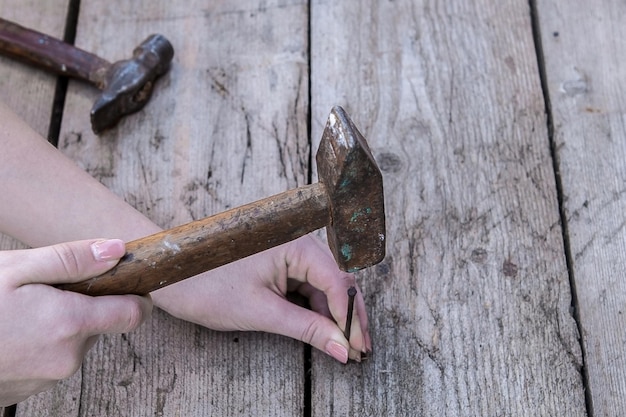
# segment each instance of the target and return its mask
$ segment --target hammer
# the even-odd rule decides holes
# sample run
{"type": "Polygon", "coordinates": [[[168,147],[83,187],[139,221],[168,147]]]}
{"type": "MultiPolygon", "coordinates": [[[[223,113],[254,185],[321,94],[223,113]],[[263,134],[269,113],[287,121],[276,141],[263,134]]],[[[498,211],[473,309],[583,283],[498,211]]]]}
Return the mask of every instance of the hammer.
{"type": "Polygon", "coordinates": [[[316,159],[319,177],[318,183],[301,187],[143,238],[127,243],[127,252],[116,267],[106,273],[79,283],[63,284],[59,288],[89,295],[138,294],[142,295],[198,274],[295,239],[312,231],[326,226],[329,246],[340,269],[353,272],[380,262],[385,257],[385,224],[382,176],[365,140],[343,109],[337,106],[332,109],[323,133],[316,159]]]}
{"type": "Polygon", "coordinates": [[[111,63],[91,53],[82,50],[60,40],[0,18],[0,53],[27,63],[36,65],[54,73],[87,81],[103,91],[92,106],[90,117],[93,130],[96,134],[116,124],[123,116],[140,110],[149,100],[155,80],[167,71],[174,54],[173,48],[169,41],[161,35],[155,34],[150,36],[134,49],[132,58],[111,63]]]}

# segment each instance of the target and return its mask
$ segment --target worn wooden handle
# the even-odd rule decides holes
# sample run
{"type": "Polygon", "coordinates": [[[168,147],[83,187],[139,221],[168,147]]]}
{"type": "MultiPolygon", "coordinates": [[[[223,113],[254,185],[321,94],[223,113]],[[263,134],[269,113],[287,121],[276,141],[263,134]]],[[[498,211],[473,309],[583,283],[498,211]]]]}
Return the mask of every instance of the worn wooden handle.
{"type": "Polygon", "coordinates": [[[100,276],[78,283],[58,285],[59,288],[90,295],[135,294],[142,295],[198,274],[287,242],[326,225],[330,222],[329,205],[326,190],[321,182],[285,192],[280,194],[143,238],[127,243],[127,253],[115,268],[100,276]]]}
{"type": "Polygon", "coordinates": [[[109,62],[93,54],[75,47],[58,39],[21,26],[17,24],[0,18],[0,53],[15,59],[38,66],[49,71],[91,82],[98,87],[102,88],[102,77],[106,70],[110,66],[109,62]]]}

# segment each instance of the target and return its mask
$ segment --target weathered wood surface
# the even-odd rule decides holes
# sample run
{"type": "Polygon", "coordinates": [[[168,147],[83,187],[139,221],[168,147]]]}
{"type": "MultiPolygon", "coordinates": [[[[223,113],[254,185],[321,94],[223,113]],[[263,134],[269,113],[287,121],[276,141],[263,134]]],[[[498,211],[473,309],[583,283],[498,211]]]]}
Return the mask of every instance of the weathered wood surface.
{"type": "MultiPolygon", "coordinates": [[[[310,149],[315,150],[331,105],[343,104],[369,141],[385,175],[389,255],[382,264],[358,275],[368,303],[375,353],[361,365],[338,366],[318,351],[312,357],[310,415],[523,415],[586,416],[585,389],[595,416],[619,415],[625,407],[625,291],[618,272],[624,268],[623,183],[626,177],[620,56],[625,6],[615,0],[592,4],[536,1],[554,132],[548,130],[528,2],[409,1],[310,2],[310,26],[307,2],[135,2],[82,0],[76,44],[111,58],[123,57],[150,32],[162,32],[175,44],[176,54],[171,73],[161,80],[148,107],[99,139],[90,132],[88,113],[96,91],[77,83],[70,86],[60,144],[64,152],[162,226],[170,227],[308,182],[310,149]],[[589,381],[582,375],[583,355],[570,309],[571,293],[565,255],[570,250],[589,381]],[[563,240],[550,144],[554,133],[569,239],[563,240]],[[311,81],[311,146],[308,141],[309,76],[311,81]]],[[[274,335],[213,333],[160,313],[133,335],[104,338],[89,355],[81,372],[53,390],[18,405],[18,416],[181,415],[302,415],[306,395],[304,354],[301,344],[274,335]]],[[[55,78],[0,58],[0,97],[46,136],[55,78]]],[[[67,2],[0,2],[2,16],[62,36],[67,2]]],[[[0,248],[14,248],[18,244],[1,236],[0,248]]]]}
{"type": "Polygon", "coordinates": [[[332,104],[345,105],[371,144],[384,173],[388,222],[388,257],[384,263],[359,275],[370,308],[374,347],[373,357],[362,365],[336,366],[313,353],[312,416],[344,415],[585,416],[584,392],[580,371],[582,360],[574,321],[570,313],[570,292],[559,219],[559,212],[540,83],[527,2],[408,1],[312,2],[311,61],[313,140],[319,137],[324,112],[332,104]]]}
{"type": "Polygon", "coordinates": [[[626,197],[624,193],[626,181],[626,101],[626,74],[623,63],[626,52],[625,36],[626,3],[616,0],[597,2],[556,2],[538,1],[538,14],[540,19],[548,88],[553,118],[555,143],[563,185],[564,203],[568,226],[573,275],[577,292],[589,383],[588,387],[594,417],[623,415],[626,408],[626,283],[623,272],[626,268],[626,197]]]}
{"type": "MultiPolygon", "coordinates": [[[[151,100],[143,111],[122,121],[118,127],[98,138],[90,132],[88,111],[97,92],[78,83],[70,83],[59,148],[97,178],[163,227],[170,227],[306,183],[308,175],[309,148],[306,121],[308,105],[307,24],[307,3],[214,2],[128,1],[81,1],[76,44],[110,59],[126,58],[137,44],[153,31],[164,34],[177,49],[171,71],[159,81],[151,100]]],[[[161,415],[166,416],[301,415],[304,401],[304,347],[299,343],[276,335],[215,333],[156,312],[150,322],[133,334],[103,338],[85,360],[80,383],[60,388],[19,405],[17,415],[118,416],[161,415]]]]}

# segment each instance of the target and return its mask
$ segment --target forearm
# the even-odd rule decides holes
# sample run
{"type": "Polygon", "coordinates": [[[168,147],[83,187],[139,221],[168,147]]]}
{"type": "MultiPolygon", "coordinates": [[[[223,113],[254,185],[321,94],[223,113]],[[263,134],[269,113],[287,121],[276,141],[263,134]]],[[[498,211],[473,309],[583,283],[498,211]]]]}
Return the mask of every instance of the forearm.
{"type": "Polygon", "coordinates": [[[43,139],[7,107],[0,102],[0,146],[4,149],[0,153],[0,231],[12,236],[31,246],[41,246],[66,241],[101,237],[122,239],[127,241],[157,232],[160,228],[97,181],[43,139]]]}

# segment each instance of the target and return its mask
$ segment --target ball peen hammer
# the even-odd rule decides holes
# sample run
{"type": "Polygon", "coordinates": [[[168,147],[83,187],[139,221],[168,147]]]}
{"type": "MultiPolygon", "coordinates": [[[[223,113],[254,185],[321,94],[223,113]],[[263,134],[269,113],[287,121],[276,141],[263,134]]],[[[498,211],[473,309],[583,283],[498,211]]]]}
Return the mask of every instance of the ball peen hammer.
{"type": "Polygon", "coordinates": [[[134,49],[132,58],[111,63],[97,56],[55,38],[0,18],[0,54],[37,66],[58,74],[84,80],[94,85],[102,91],[92,107],[90,114],[92,129],[95,133],[99,133],[117,123],[122,117],[140,110],[150,98],[155,80],[167,71],[174,54],[173,48],[169,41],[161,35],[155,34],[150,36],[134,49]]]}
{"type": "Polygon", "coordinates": [[[59,288],[91,295],[137,294],[142,295],[198,274],[295,239],[310,232],[326,226],[329,245],[340,269],[351,272],[376,264],[385,257],[385,220],[382,176],[365,140],[342,107],[333,107],[324,130],[316,158],[319,182],[287,191],[258,201],[127,243],[127,253],[113,269],[104,274],[79,283],[63,284],[59,288]]]}

